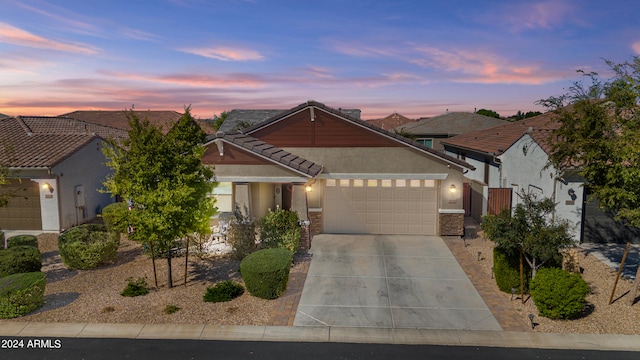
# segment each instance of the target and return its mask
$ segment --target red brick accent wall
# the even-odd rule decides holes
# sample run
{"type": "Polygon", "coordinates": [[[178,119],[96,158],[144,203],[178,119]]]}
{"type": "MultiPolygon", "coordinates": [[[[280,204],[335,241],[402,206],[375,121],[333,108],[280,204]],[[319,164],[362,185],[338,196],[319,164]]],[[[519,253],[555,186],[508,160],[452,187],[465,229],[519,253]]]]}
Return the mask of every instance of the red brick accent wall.
{"type": "Polygon", "coordinates": [[[439,215],[440,225],[440,236],[460,236],[464,235],[464,213],[456,214],[448,214],[444,213],[439,215]]]}
{"type": "Polygon", "coordinates": [[[303,226],[305,225],[301,226],[300,237],[300,244],[298,252],[303,253],[307,253],[310,248],[309,226],[303,226]]]}

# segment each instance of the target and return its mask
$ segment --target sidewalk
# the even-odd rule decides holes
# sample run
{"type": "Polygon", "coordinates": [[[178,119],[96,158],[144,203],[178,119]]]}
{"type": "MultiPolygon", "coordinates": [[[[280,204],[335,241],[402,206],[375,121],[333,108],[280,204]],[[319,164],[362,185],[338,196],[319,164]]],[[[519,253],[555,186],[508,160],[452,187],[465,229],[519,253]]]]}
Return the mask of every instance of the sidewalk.
{"type": "Polygon", "coordinates": [[[265,326],[243,326],[168,324],[121,324],[1,322],[0,337],[13,336],[27,337],[78,338],[121,338],[144,339],[181,339],[204,340],[250,341],[307,342],[355,343],[374,343],[420,345],[471,346],[522,348],[640,351],[640,336],[632,335],[586,334],[559,334],[530,332],[486,331],[437,330],[319,327],[265,326]]]}

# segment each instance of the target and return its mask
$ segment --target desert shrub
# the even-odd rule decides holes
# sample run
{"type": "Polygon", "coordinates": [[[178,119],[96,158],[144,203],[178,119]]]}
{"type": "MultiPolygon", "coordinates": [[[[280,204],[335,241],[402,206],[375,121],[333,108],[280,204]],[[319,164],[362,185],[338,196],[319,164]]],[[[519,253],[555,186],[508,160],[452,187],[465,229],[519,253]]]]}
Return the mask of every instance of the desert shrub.
{"type": "Polygon", "coordinates": [[[71,269],[81,269],[85,270],[94,268],[101,264],[112,262],[115,258],[119,244],[119,233],[117,237],[112,233],[108,232],[106,226],[101,224],[85,224],[70,229],[61,234],[58,238],[58,244],[59,250],[63,263],[71,269]]]}
{"type": "Polygon", "coordinates": [[[261,224],[260,235],[261,245],[265,248],[284,248],[293,253],[297,252],[300,244],[300,228],[298,215],[295,211],[285,210],[277,207],[276,211],[269,210],[268,214],[262,219],[261,224]]]}
{"type": "Polygon", "coordinates": [[[29,273],[22,273],[10,275],[0,279],[0,318],[7,319],[25,315],[41,307],[44,303],[44,295],[46,283],[45,274],[41,272],[31,272],[29,273]]]}
{"type": "Polygon", "coordinates": [[[238,259],[242,259],[249,254],[255,251],[257,247],[256,241],[257,227],[255,220],[245,215],[237,208],[236,208],[230,221],[229,228],[227,236],[227,240],[233,251],[233,255],[238,259]]]}
{"type": "Polygon", "coordinates": [[[585,280],[578,274],[573,274],[558,268],[542,268],[537,273],[531,284],[531,295],[540,315],[552,319],[569,319],[577,317],[583,311],[585,304],[585,298],[589,291],[589,287],[585,280]]]}
{"type": "Polygon", "coordinates": [[[181,308],[175,305],[167,305],[164,310],[165,313],[168,314],[172,314],[180,310],[181,308]]]}
{"type": "Polygon", "coordinates": [[[146,279],[141,277],[136,280],[132,278],[127,278],[127,285],[121,293],[122,296],[129,297],[143,296],[148,294],[149,292],[146,281],[146,279]]]}
{"type": "Polygon", "coordinates": [[[240,264],[240,271],[248,291],[254,296],[266,299],[274,299],[278,297],[285,291],[293,258],[291,252],[286,249],[264,249],[255,252],[249,255],[242,260],[240,264]]]}
{"type": "Polygon", "coordinates": [[[7,247],[9,248],[15,246],[20,246],[25,245],[27,246],[38,247],[37,237],[33,235],[17,235],[11,237],[7,239],[7,247]]]}
{"type": "Polygon", "coordinates": [[[0,278],[14,274],[36,272],[40,271],[42,264],[41,252],[36,247],[30,246],[22,245],[20,246],[14,246],[7,249],[0,249],[0,278]]]}
{"type": "MultiPolygon", "coordinates": [[[[511,293],[512,288],[518,289],[518,294],[520,291],[520,281],[519,258],[519,254],[509,254],[500,248],[495,246],[493,253],[494,276],[499,289],[504,292],[511,293]]],[[[524,265],[524,291],[527,292],[530,278],[531,270],[525,260],[524,265]]]]}
{"type": "Polygon", "coordinates": [[[244,293],[244,289],[241,284],[228,280],[219,283],[212,287],[208,287],[205,294],[204,293],[203,300],[206,302],[224,302],[229,301],[243,294],[244,293]]]}

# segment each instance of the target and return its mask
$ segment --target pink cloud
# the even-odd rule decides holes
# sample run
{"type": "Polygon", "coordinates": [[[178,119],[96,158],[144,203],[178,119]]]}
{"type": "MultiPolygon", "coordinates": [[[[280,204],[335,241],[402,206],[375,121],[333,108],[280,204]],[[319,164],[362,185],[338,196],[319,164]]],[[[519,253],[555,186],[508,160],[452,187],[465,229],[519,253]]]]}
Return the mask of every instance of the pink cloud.
{"type": "Polygon", "coordinates": [[[486,52],[474,50],[444,50],[427,46],[421,46],[414,49],[421,54],[421,58],[409,61],[421,67],[444,70],[450,72],[456,72],[460,74],[454,81],[459,82],[484,83],[515,83],[537,85],[557,80],[564,74],[543,70],[539,64],[524,65],[511,63],[508,59],[486,52]]]}
{"type": "Polygon", "coordinates": [[[264,85],[265,81],[259,76],[252,74],[247,74],[241,73],[217,75],[182,73],[177,74],[155,75],[151,75],[117,72],[101,70],[97,73],[114,78],[145,81],[148,82],[156,82],[181,85],[186,85],[195,87],[216,88],[238,88],[259,87],[264,85]]]}
{"type": "Polygon", "coordinates": [[[197,55],[208,58],[224,61],[255,61],[264,59],[264,56],[254,50],[241,48],[223,47],[213,47],[211,48],[192,48],[180,49],[180,51],[197,55]]]}
{"type": "Polygon", "coordinates": [[[634,50],[636,54],[640,55],[640,41],[638,41],[633,44],[632,45],[633,52],[634,50]]]}
{"type": "Polygon", "coordinates": [[[30,33],[0,21],[0,42],[21,46],[67,52],[86,54],[92,55],[97,53],[97,50],[90,46],[82,44],[73,44],[60,42],[44,38],[30,33]]]}

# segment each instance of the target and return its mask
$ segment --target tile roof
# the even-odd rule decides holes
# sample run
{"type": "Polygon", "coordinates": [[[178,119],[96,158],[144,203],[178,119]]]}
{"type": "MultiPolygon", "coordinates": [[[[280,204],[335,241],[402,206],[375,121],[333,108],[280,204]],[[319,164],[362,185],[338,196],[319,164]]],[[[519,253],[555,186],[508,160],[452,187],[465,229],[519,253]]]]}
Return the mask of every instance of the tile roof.
{"type": "Polygon", "coordinates": [[[341,110],[337,110],[315,101],[309,101],[282,113],[254,125],[243,130],[243,133],[249,134],[262,128],[289,115],[297,112],[307,107],[312,106],[341,117],[342,118],[355,124],[361,126],[405,144],[431,154],[453,164],[470,169],[476,169],[466,162],[423,145],[417,142],[388,130],[382,129],[366,121],[348,115],[341,110]]]}
{"type": "MultiPolygon", "coordinates": [[[[107,110],[80,110],[61,115],[92,123],[110,126],[125,130],[129,130],[128,121],[128,110],[109,111],[107,110]]],[[[151,123],[162,127],[165,133],[178,121],[182,114],[175,111],[155,110],[154,111],[148,110],[133,110],[141,119],[147,118],[151,123]]]]}
{"type": "Polygon", "coordinates": [[[375,119],[365,120],[369,123],[379,127],[386,130],[391,130],[399,126],[407,124],[411,124],[416,122],[416,120],[408,118],[396,112],[384,118],[379,119],[375,119]]]}
{"type": "Polygon", "coordinates": [[[552,131],[558,128],[560,124],[556,119],[557,116],[555,112],[547,112],[547,113],[530,118],[493,127],[483,130],[470,132],[447,139],[442,142],[447,146],[452,146],[496,155],[500,155],[510,147],[521,137],[528,132],[536,142],[548,153],[550,152],[551,142],[550,138],[552,131]]]}
{"type": "Polygon", "coordinates": [[[480,130],[508,123],[506,120],[499,119],[468,112],[450,112],[445,114],[440,115],[430,118],[421,119],[414,123],[409,123],[405,125],[401,125],[395,128],[396,131],[404,131],[411,134],[420,135],[447,135],[452,136],[466,133],[472,130],[480,130]]]}
{"type": "Polygon", "coordinates": [[[266,143],[256,138],[239,133],[227,134],[220,131],[214,135],[207,137],[207,145],[217,139],[221,139],[225,141],[236,145],[259,156],[267,158],[279,164],[302,173],[310,177],[314,177],[321,173],[322,166],[291,153],[266,143]]]}
{"type": "Polygon", "coordinates": [[[89,123],[65,117],[22,116],[0,119],[0,142],[3,146],[0,150],[0,162],[11,167],[53,167],[96,138],[103,138],[124,139],[127,134],[124,130],[89,123]]]}

